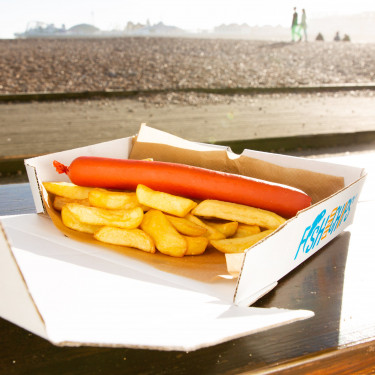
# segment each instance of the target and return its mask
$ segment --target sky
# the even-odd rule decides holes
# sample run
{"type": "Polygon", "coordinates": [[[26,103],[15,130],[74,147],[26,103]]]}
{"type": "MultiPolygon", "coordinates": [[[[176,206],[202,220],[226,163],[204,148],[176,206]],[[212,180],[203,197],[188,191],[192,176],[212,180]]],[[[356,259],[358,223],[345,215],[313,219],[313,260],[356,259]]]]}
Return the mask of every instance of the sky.
{"type": "Polygon", "coordinates": [[[291,22],[291,14],[295,5],[299,11],[305,7],[308,17],[317,17],[327,14],[353,14],[367,12],[375,12],[375,0],[358,0],[352,1],[328,0],[0,0],[0,38],[13,38],[15,32],[24,32],[29,24],[35,21],[54,24],[58,27],[64,24],[68,28],[77,24],[84,23],[92,24],[103,30],[123,29],[128,21],[144,23],[148,20],[153,24],[160,22],[169,25],[177,26],[189,31],[208,30],[221,24],[238,23],[246,23],[250,25],[280,25],[288,27],[291,22]]]}

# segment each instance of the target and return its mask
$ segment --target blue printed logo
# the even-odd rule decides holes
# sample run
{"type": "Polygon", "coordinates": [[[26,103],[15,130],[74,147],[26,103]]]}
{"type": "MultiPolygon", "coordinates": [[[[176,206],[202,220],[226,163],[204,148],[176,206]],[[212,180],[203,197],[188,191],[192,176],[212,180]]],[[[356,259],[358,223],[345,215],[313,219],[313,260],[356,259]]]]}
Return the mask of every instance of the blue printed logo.
{"type": "Polygon", "coordinates": [[[340,225],[346,221],[349,215],[351,208],[356,196],[354,196],[342,205],[335,207],[328,216],[325,208],[317,215],[312,224],[306,227],[303,234],[299,245],[296,253],[294,259],[295,260],[300,252],[306,254],[307,254],[317,246],[318,246],[321,240],[325,239],[328,235],[332,235],[340,226],[340,225]]]}

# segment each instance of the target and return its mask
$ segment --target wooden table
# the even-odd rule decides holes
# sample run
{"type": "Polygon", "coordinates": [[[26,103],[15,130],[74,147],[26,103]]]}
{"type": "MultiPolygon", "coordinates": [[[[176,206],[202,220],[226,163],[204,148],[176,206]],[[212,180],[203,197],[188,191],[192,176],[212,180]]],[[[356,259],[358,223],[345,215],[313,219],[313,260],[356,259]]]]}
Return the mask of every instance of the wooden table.
{"type": "MultiPolygon", "coordinates": [[[[349,155],[342,158],[343,163],[352,164],[366,168],[369,174],[357,208],[354,224],[298,268],[281,280],[277,288],[257,302],[255,306],[295,309],[308,309],[315,312],[315,316],[309,319],[189,353],[117,348],[77,347],[56,347],[44,340],[0,318],[0,374],[125,374],[214,374],[269,373],[294,374],[298,373],[351,374],[367,374],[375,372],[375,303],[374,298],[375,276],[374,270],[375,260],[374,228],[375,196],[375,151],[366,153],[349,155]]],[[[34,211],[29,184],[0,185],[0,215],[29,213],[34,211]]]]}

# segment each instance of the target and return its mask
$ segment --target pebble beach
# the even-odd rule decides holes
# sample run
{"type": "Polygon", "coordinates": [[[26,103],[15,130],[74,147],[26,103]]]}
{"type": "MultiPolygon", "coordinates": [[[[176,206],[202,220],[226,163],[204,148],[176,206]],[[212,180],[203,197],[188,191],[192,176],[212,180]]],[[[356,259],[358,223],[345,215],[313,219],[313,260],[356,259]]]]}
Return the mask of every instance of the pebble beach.
{"type": "Polygon", "coordinates": [[[355,84],[367,84],[375,81],[375,44],[362,44],[347,42],[320,42],[316,41],[293,43],[284,42],[218,39],[170,38],[147,37],[128,38],[89,39],[28,39],[0,40],[0,94],[44,92],[67,92],[109,90],[178,90],[190,88],[284,87],[314,85],[355,84]]]}

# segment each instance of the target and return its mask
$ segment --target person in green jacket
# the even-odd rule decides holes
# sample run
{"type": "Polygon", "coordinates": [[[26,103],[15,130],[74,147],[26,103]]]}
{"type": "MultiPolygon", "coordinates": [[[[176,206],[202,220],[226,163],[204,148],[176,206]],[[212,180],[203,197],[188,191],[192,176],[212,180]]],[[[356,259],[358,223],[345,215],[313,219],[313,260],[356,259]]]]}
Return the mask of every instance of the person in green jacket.
{"type": "Polygon", "coordinates": [[[291,28],[292,38],[292,42],[296,41],[298,36],[299,36],[298,29],[299,29],[298,20],[298,14],[296,10],[296,7],[294,7],[294,10],[293,15],[291,28]]]}

